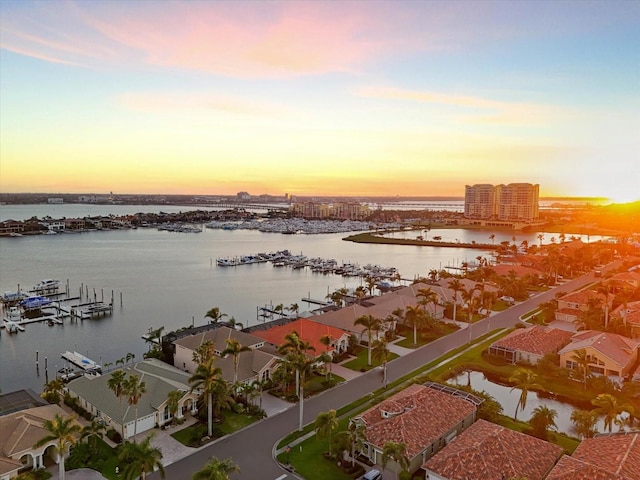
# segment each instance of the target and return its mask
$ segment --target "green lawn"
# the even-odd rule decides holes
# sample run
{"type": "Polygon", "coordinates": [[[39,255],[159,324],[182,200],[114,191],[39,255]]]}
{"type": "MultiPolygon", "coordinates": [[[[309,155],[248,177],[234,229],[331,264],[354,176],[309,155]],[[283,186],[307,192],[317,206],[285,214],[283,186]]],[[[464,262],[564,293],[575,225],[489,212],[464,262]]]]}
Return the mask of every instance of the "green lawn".
{"type": "MultiPolygon", "coordinates": [[[[367,371],[379,366],[383,363],[380,361],[376,361],[373,357],[373,352],[372,355],[372,366],[367,365],[368,361],[368,352],[365,347],[358,352],[357,357],[343,364],[343,366],[352,370],[357,371],[367,371]]],[[[390,351],[387,361],[390,361],[398,357],[398,355],[390,351]]]]}
{"type": "Polygon", "coordinates": [[[413,329],[402,325],[398,325],[398,335],[405,337],[404,339],[394,343],[402,347],[411,349],[420,347],[441,337],[449,334],[458,329],[458,327],[454,325],[446,323],[440,323],[438,328],[432,331],[422,331],[418,330],[417,340],[418,344],[417,347],[414,344],[413,329]]]}
{"type": "MultiPolygon", "coordinates": [[[[214,423],[213,428],[213,437],[218,438],[225,435],[230,434],[247,426],[259,420],[259,417],[236,413],[230,410],[223,410],[222,414],[224,421],[219,424],[214,423]]],[[[207,431],[206,423],[202,425],[198,423],[182,429],[171,434],[174,439],[187,446],[191,446],[192,439],[206,435],[207,431]]]]}
{"type": "MultiPolygon", "coordinates": [[[[352,477],[343,472],[336,464],[336,462],[325,458],[323,453],[328,452],[328,438],[319,439],[314,435],[292,448],[288,459],[289,463],[294,467],[296,473],[308,480],[322,480],[326,479],[339,480],[351,480],[352,477]]],[[[346,429],[348,418],[340,420],[338,429],[332,433],[334,437],[340,431],[346,429]]],[[[279,462],[283,464],[287,464],[287,453],[282,453],[277,457],[279,462]]]]}

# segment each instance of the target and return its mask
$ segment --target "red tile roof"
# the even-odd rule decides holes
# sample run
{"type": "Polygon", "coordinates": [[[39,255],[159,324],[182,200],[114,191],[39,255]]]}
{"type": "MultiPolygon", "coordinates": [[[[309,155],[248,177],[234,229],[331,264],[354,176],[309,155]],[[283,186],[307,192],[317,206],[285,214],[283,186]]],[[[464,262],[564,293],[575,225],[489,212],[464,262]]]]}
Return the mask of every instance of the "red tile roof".
{"type": "Polygon", "coordinates": [[[620,433],[609,435],[603,435],[592,438],[584,439],[580,444],[571,457],[563,457],[549,475],[546,480],[640,480],[640,433],[620,433]]]}
{"type": "Polygon", "coordinates": [[[625,319],[627,323],[640,326],[640,301],[628,303],[626,309],[625,309],[624,305],[621,305],[612,312],[612,316],[618,316],[625,319]]]}
{"type": "Polygon", "coordinates": [[[573,303],[581,305],[587,305],[590,299],[595,298],[600,299],[603,305],[605,304],[606,298],[604,294],[601,294],[592,290],[583,290],[579,291],[573,292],[564,295],[557,300],[561,301],[573,303]]]}
{"type": "Polygon", "coordinates": [[[474,413],[476,409],[474,405],[466,400],[430,388],[422,385],[414,384],[356,417],[365,423],[365,435],[369,443],[381,449],[385,443],[391,441],[406,444],[406,452],[409,459],[413,458],[434,442],[445,435],[465,419],[474,413]]]}
{"type": "Polygon", "coordinates": [[[543,480],[561,455],[563,448],[545,441],[483,420],[478,420],[433,457],[424,464],[423,468],[449,480],[498,480],[502,478],[526,478],[530,480],[543,480]]]}
{"type": "Polygon", "coordinates": [[[290,323],[260,331],[253,332],[254,335],[259,337],[274,345],[279,346],[286,343],[285,336],[295,331],[298,333],[300,339],[311,344],[316,349],[311,353],[316,356],[324,352],[330,352],[334,350],[332,346],[327,347],[319,341],[323,335],[330,335],[332,339],[338,339],[345,335],[350,335],[347,331],[306,319],[299,319],[290,323]]]}
{"type": "Polygon", "coordinates": [[[570,342],[574,332],[541,326],[535,326],[525,329],[517,329],[508,335],[491,345],[497,346],[523,352],[531,353],[542,356],[549,353],[555,353],[570,342]]]}

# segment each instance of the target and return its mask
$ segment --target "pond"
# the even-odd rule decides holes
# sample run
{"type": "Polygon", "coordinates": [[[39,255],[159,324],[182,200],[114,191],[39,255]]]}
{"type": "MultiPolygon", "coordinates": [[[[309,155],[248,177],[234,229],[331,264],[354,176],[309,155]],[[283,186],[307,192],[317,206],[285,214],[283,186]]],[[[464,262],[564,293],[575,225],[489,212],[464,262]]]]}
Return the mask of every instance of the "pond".
{"type": "MultiPolygon", "coordinates": [[[[503,414],[513,418],[519,399],[521,391],[518,389],[512,389],[508,386],[501,385],[488,380],[482,372],[471,371],[469,374],[465,372],[449,380],[450,383],[458,385],[467,385],[470,377],[470,387],[477,391],[483,391],[490,395],[503,406],[503,414]]],[[[553,399],[541,397],[537,392],[528,392],[526,406],[524,410],[518,409],[517,419],[523,421],[528,421],[531,417],[534,409],[539,406],[543,405],[556,411],[558,415],[555,420],[558,431],[573,436],[577,436],[573,430],[573,424],[570,419],[572,412],[576,409],[573,405],[553,399]]],[[[604,424],[601,418],[596,425],[597,432],[605,432],[604,424]]],[[[614,432],[618,427],[614,425],[614,432]]]]}

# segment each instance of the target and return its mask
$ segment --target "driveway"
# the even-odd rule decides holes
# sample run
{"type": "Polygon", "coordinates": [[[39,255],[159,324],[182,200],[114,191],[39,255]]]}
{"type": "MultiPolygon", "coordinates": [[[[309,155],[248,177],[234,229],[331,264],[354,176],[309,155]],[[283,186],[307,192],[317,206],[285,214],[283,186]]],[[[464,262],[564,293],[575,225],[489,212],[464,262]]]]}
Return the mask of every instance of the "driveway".
{"type": "MultiPolygon", "coordinates": [[[[166,469],[168,479],[187,479],[213,456],[223,459],[231,457],[241,470],[240,474],[235,478],[269,480],[291,480],[298,477],[284,469],[273,460],[273,449],[275,444],[286,435],[297,429],[298,423],[299,407],[297,405],[248,427],[232,435],[223,438],[170,465],[166,469]]],[[[396,359],[388,364],[389,381],[392,381],[483,335],[489,331],[500,328],[510,328],[520,322],[520,316],[536,308],[540,303],[553,299],[557,289],[552,289],[528,300],[473,324],[468,328],[454,332],[396,359]]],[[[374,370],[362,374],[343,384],[304,401],[303,424],[311,423],[320,412],[336,409],[365,396],[380,386],[380,373],[374,370]]],[[[562,291],[571,291],[594,281],[593,272],[568,282],[561,286],[562,291]]],[[[160,475],[156,472],[147,478],[159,479],[160,475]]]]}

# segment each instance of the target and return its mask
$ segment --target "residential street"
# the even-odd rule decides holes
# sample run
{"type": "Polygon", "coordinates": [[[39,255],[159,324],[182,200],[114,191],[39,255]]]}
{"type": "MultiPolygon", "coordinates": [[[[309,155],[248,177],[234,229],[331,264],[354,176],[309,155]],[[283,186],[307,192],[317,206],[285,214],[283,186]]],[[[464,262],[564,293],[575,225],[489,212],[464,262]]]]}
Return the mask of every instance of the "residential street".
{"type": "MultiPolygon", "coordinates": [[[[213,456],[222,459],[230,457],[240,466],[241,472],[237,478],[252,480],[283,480],[297,477],[282,468],[274,461],[272,450],[280,439],[297,428],[299,410],[298,405],[248,427],[230,436],[225,437],[166,467],[167,479],[188,479],[213,456]]],[[[469,328],[462,329],[396,359],[388,364],[388,374],[390,382],[436,359],[446,353],[490,331],[499,328],[510,328],[518,322],[520,316],[532,310],[539,304],[553,299],[557,291],[569,292],[594,281],[594,273],[590,273],[559,286],[476,323],[469,328]]],[[[381,371],[372,370],[328,391],[306,400],[304,404],[304,424],[312,422],[320,412],[339,408],[379,388],[381,383],[381,371]]],[[[157,472],[148,478],[155,479],[161,478],[157,472]]],[[[607,270],[616,266],[618,262],[608,266],[607,270]]]]}

